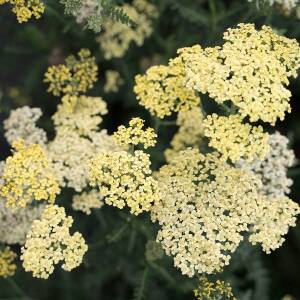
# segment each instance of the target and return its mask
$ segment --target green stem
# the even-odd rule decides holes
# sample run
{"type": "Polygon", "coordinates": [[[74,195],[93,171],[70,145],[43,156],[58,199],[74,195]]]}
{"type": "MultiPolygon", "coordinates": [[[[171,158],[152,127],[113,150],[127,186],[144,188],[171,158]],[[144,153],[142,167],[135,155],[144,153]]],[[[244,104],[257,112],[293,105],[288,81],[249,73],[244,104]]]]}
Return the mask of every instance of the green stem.
{"type": "Polygon", "coordinates": [[[6,281],[10,284],[13,289],[21,298],[22,299],[30,300],[34,300],[34,299],[28,296],[17,284],[12,278],[8,277],[7,279],[6,277],[6,281]]]}
{"type": "Polygon", "coordinates": [[[217,28],[217,18],[216,9],[215,0],[209,0],[209,8],[211,15],[211,19],[212,31],[215,32],[217,28]]]}

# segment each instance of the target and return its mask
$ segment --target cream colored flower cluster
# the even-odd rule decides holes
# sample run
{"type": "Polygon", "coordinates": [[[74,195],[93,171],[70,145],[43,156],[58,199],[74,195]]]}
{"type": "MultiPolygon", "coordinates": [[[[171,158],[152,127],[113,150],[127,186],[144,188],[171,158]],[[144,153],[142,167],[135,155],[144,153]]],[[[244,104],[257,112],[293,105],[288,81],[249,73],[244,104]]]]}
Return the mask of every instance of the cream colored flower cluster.
{"type": "Polygon", "coordinates": [[[179,52],[184,58],[186,65],[186,80],[187,87],[195,89],[202,93],[208,93],[211,98],[220,103],[230,100],[238,107],[240,114],[244,117],[249,116],[251,122],[260,120],[271,123],[273,126],[277,119],[283,120],[286,112],[290,112],[290,106],[289,102],[291,95],[290,91],[286,87],[289,83],[289,77],[297,77],[297,70],[300,65],[300,48],[296,40],[286,38],[275,34],[270,27],[265,26],[259,31],[255,30],[254,24],[239,24],[237,29],[228,29],[224,34],[224,38],[225,42],[222,47],[209,48],[203,49],[199,46],[181,49],[179,52]]]}
{"type": "Polygon", "coordinates": [[[127,128],[123,125],[119,126],[117,131],[113,135],[114,140],[119,146],[126,150],[132,145],[142,144],[144,148],[151,147],[155,145],[157,136],[153,128],[147,127],[149,128],[144,129],[144,120],[136,117],[131,119],[127,128]]]}
{"type": "Polygon", "coordinates": [[[26,22],[32,17],[36,17],[34,18],[39,19],[42,15],[43,14],[45,9],[45,5],[39,0],[0,0],[0,5],[2,5],[6,3],[10,3],[12,6],[12,11],[16,16],[18,22],[21,23],[26,22]]]}
{"type": "Polygon", "coordinates": [[[194,290],[194,294],[197,300],[215,300],[219,299],[228,300],[236,300],[238,299],[234,297],[230,284],[223,281],[218,280],[215,282],[210,281],[206,276],[201,276],[199,279],[199,283],[197,289],[194,290]]]}
{"type": "Polygon", "coordinates": [[[0,199],[0,221],[1,225],[0,230],[0,241],[3,243],[12,245],[15,244],[24,244],[27,234],[30,229],[32,222],[40,217],[43,210],[44,210],[45,206],[44,204],[32,205],[28,205],[24,207],[13,210],[10,208],[5,207],[3,199],[0,199]]]}
{"type": "Polygon", "coordinates": [[[246,170],[254,172],[260,179],[263,184],[260,189],[260,193],[269,197],[281,197],[290,193],[290,187],[293,183],[292,179],[288,178],[287,175],[288,168],[293,166],[295,162],[295,156],[293,150],[288,149],[289,140],[278,132],[274,132],[276,133],[269,135],[268,143],[270,147],[268,152],[266,156],[263,160],[255,159],[254,161],[250,162],[243,160],[238,161],[236,165],[246,170]]]}
{"type": "Polygon", "coordinates": [[[50,66],[45,74],[44,82],[49,83],[48,93],[49,92],[53,93],[53,95],[58,96],[62,94],[78,95],[78,93],[86,92],[88,89],[92,88],[94,83],[97,80],[98,68],[94,57],[91,57],[91,52],[87,49],[81,49],[78,53],[78,58],[72,55],[66,58],[66,63],[55,66],[50,66]]]}
{"type": "Polygon", "coordinates": [[[79,9],[76,11],[76,15],[74,15],[76,18],[76,22],[80,24],[86,22],[87,19],[93,15],[95,10],[98,6],[97,0],[83,0],[81,3],[80,9],[79,9]]]}
{"type": "Polygon", "coordinates": [[[11,276],[12,276],[15,274],[16,266],[13,262],[17,255],[16,254],[16,253],[9,249],[11,248],[7,247],[1,250],[0,251],[0,277],[4,277],[5,278],[11,276]]]}
{"type": "Polygon", "coordinates": [[[72,208],[77,211],[81,211],[88,215],[92,214],[91,213],[91,209],[100,209],[104,204],[102,195],[97,191],[93,190],[89,192],[83,192],[82,194],[74,196],[72,202],[72,208]]]}
{"type": "Polygon", "coordinates": [[[199,148],[203,139],[204,135],[203,115],[199,107],[195,107],[190,110],[186,111],[179,111],[176,123],[179,127],[178,132],[174,136],[171,142],[171,148],[166,150],[165,155],[168,162],[180,151],[185,149],[189,147],[195,148],[199,148]]]}
{"type": "MultiPolygon", "coordinates": [[[[276,5],[280,7],[278,8],[281,8],[285,14],[289,15],[292,11],[299,3],[299,0],[266,0],[270,6],[276,5]]],[[[248,2],[253,2],[253,0],[248,0],[248,2]]]]}
{"type": "Polygon", "coordinates": [[[22,250],[21,261],[22,259],[24,269],[28,272],[32,272],[34,277],[47,279],[54,270],[54,266],[63,261],[62,268],[67,271],[70,271],[81,264],[83,256],[88,248],[81,234],[76,231],[72,236],[69,231],[73,221],[72,217],[66,216],[64,208],[53,205],[48,205],[45,209],[40,220],[35,220],[32,225],[30,232],[28,233],[26,242],[22,250]]]}
{"type": "Polygon", "coordinates": [[[119,88],[124,82],[119,72],[112,70],[107,70],[105,73],[105,79],[104,92],[107,93],[114,93],[118,92],[119,88]]]}
{"type": "Polygon", "coordinates": [[[38,128],[36,125],[37,120],[42,116],[42,112],[40,108],[32,108],[25,106],[11,111],[9,117],[4,122],[5,137],[11,146],[14,141],[19,139],[23,139],[27,145],[30,144],[39,144],[43,147],[47,141],[47,137],[46,132],[42,129],[38,128]]]}
{"type": "Polygon", "coordinates": [[[167,254],[173,256],[175,266],[181,269],[182,273],[192,277],[197,273],[205,273],[210,274],[220,271],[229,263],[230,257],[243,239],[244,233],[248,231],[250,235],[249,242],[262,244],[264,250],[268,253],[281,245],[289,226],[295,226],[296,217],[300,212],[299,206],[288,198],[273,199],[274,204],[270,205],[270,201],[267,197],[261,196],[258,191],[262,183],[253,173],[249,173],[231,166],[219,158],[219,154],[215,153],[204,155],[195,149],[188,149],[180,152],[168,165],[162,167],[157,175],[162,195],[160,201],[156,201],[151,211],[153,221],[157,220],[161,226],[157,239],[162,245],[167,254]]]}
{"type": "Polygon", "coordinates": [[[204,122],[204,135],[209,138],[209,146],[210,146],[216,149],[221,153],[224,160],[230,159],[233,163],[242,158],[250,161],[257,157],[263,160],[269,149],[268,140],[268,134],[264,133],[262,126],[252,126],[247,123],[243,124],[241,115],[219,116],[216,114],[208,115],[204,122]]]}
{"type": "Polygon", "coordinates": [[[65,130],[76,131],[79,135],[84,136],[91,137],[98,129],[103,120],[101,116],[107,114],[107,108],[106,104],[101,97],[75,96],[69,96],[67,95],[62,98],[62,103],[58,105],[57,111],[52,118],[54,122],[56,129],[63,127],[65,130]]]}
{"type": "Polygon", "coordinates": [[[173,112],[177,112],[183,110],[190,110],[191,108],[199,105],[200,99],[192,89],[186,88],[186,77],[184,61],[180,56],[171,60],[167,66],[161,65],[150,67],[147,71],[145,75],[137,75],[135,78],[134,92],[136,93],[139,104],[145,107],[151,114],[161,118],[171,115],[173,112]]]}
{"type": "Polygon", "coordinates": [[[103,24],[104,31],[97,39],[104,54],[104,59],[110,59],[116,57],[118,58],[124,56],[128,49],[131,43],[135,43],[138,46],[142,46],[145,39],[151,35],[153,30],[152,25],[152,19],[157,18],[158,14],[156,7],[147,1],[145,0],[135,0],[130,4],[125,3],[122,7],[123,10],[135,24],[131,26],[117,22],[111,19],[106,20],[103,24]]]}
{"type": "Polygon", "coordinates": [[[58,184],[54,175],[51,163],[42,147],[37,144],[31,144],[26,146],[23,140],[19,140],[14,142],[12,146],[14,150],[13,156],[7,157],[2,178],[2,182],[0,186],[0,194],[6,201],[6,205],[13,208],[26,206],[28,202],[32,201],[33,199],[38,200],[47,200],[52,203],[55,201],[56,196],[60,191],[58,184]]]}
{"type": "Polygon", "coordinates": [[[127,151],[111,152],[104,151],[99,153],[90,161],[89,172],[90,181],[92,186],[98,186],[102,196],[104,197],[104,201],[109,205],[115,206],[121,209],[127,205],[130,209],[130,212],[137,215],[144,211],[149,211],[154,202],[160,197],[158,183],[152,176],[152,172],[150,168],[150,162],[149,155],[141,151],[136,151],[132,154],[125,152],[127,151]]]}

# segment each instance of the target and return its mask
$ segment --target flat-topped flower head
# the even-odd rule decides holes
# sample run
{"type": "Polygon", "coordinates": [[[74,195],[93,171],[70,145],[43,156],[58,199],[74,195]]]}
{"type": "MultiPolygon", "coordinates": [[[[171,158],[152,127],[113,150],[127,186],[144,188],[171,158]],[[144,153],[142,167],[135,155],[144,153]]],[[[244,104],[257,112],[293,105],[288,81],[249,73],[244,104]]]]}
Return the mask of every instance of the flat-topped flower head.
{"type": "Polygon", "coordinates": [[[113,135],[114,139],[119,146],[126,150],[132,145],[134,146],[140,144],[145,148],[151,147],[155,145],[157,136],[153,128],[144,128],[144,121],[140,118],[132,118],[129,123],[129,128],[122,125],[118,127],[118,129],[113,135]]]}
{"type": "Polygon", "coordinates": [[[62,262],[62,268],[67,271],[70,271],[81,264],[83,256],[88,248],[83,237],[80,233],[76,232],[72,235],[70,233],[70,229],[72,225],[73,221],[72,217],[66,215],[65,209],[56,205],[48,205],[43,212],[40,220],[35,220],[32,225],[31,229],[27,235],[27,239],[24,246],[21,250],[22,252],[21,258],[25,271],[32,272],[34,277],[42,278],[46,279],[52,274],[56,265],[62,262]]]}
{"type": "Polygon", "coordinates": [[[95,58],[91,56],[90,50],[86,49],[81,49],[78,53],[78,58],[72,55],[66,58],[66,63],[55,66],[50,66],[45,74],[44,82],[49,83],[48,93],[49,92],[53,93],[53,95],[58,96],[62,94],[79,95],[77,94],[82,93],[92,88],[97,79],[98,73],[98,67],[96,64],[95,58]]]}
{"type": "Polygon", "coordinates": [[[285,116],[285,112],[290,112],[291,108],[289,102],[291,95],[290,91],[286,87],[289,83],[289,77],[297,77],[297,70],[300,65],[300,49],[299,45],[295,39],[291,39],[275,34],[270,27],[264,26],[258,32],[253,24],[239,24],[237,28],[227,30],[224,34],[225,43],[220,47],[202,49],[200,46],[182,49],[178,51],[184,58],[186,65],[186,83],[188,88],[193,88],[202,93],[206,93],[217,102],[221,103],[227,100],[231,100],[239,109],[239,111],[243,117],[249,116],[251,123],[260,120],[271,123],[273,126],[277,119],[283,120],[285,116]]]}
{"type": "Polygon", "coordinates": [[[51,161],[48,158],[45,152],[39,144],[30,144],[26,146],[23,140],[18,140],[13,143],[13,155],[7,158],[5,163],[0,190],[0,194],[6,201],[6,205],[13,208],[26,206],[27,203],[33,200],[46,200],[52,203],[55,201],[56,196],[60,191],[56,178],[54,174],[51,161]]]}
{"type": "Polygon", "coordinates": [[[257,157],[263,160],[269,149],[268,138],[268,134],[263,132],[263,128],[260,126],[256,127],[244,122],[240,115],[220,116],[216,114],[208,115],[204,122],[204,135],[209,138],[209,145],[217,150],[221,153],[224,160],[230,159],[233,163],[242,158],[250,161],[257,157]]]}
{"type": "Polygon", "coordinates": [[[184,62],[180,56],[171,60],[167,66],[162,65],[154,66],[148,69],[145,75],[137,75],[135,78],[134,92],[136,93],[139,104],[143,106],[150,111],[150,113],[162,119],[163,118],[170,115],[174,112],[177,112],[183,110],[189,110],[193,107],[198,106],[200,102],[200,98],[195,93],[192,89],[186,88],[186,75],[184,62]]]}
{"type": "Polygon", "coordinates": [[[90,215],[92,211],[92,209],[99,209],[104,205],[103,198],[103,197],[99,191],[93,190],[89,192],[83,192],[82,194],[74,196],[72,202],[72,208],[77,211],[80,211],[88,215],[90,215]]]}
{"type": "Polygon", "coordinates": [[[16,253],[9,249],[11,248],[7,247],[1,250],[0,251],[0,277],[2,277],[6,278],[15,274],[16,268],[16,264],[13,263],[14,259],[17,257],[16,253]]]}
{"type": "Polygon", "coordinates": [[[91,186],[98,186],[101,194],[108,205],[116,206],[121,209],[127,205],[130,209],[130,212],[137,215],[144,211],[149,211],[154,202],[158,200],[160,196],[158,183],[152,176],[152,172],[150,168],[150,162],[149,155],[141,151],[136,151],[132,154],[125,152],[127,151],[111,152],[103,151],[98,154],[90,161],[89,170],[89,175],[91,186]]]}

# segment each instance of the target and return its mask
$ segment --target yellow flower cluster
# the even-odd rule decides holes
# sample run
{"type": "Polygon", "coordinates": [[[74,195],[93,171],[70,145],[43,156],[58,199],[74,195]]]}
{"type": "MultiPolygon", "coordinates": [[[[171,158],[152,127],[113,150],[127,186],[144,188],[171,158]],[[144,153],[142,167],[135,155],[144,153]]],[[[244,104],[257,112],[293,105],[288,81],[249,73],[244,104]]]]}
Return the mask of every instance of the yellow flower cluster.
{"type": "Polygon", "coordinates": [[[27,236],[27,239],[24,246],[21,250],[22,252],[21,259],[23,262],[24,269],[28,272],[32,272],[34,277],[42,278],[46,279],[53,273],[55,265],[63,261],[62,268],[67,271],[70,271],[81,264],[83,256],[88,248],[81,234],[76,231],[72,236],[69,231],[73,221],[72,217],[66,216],[64,208],[53,205],[48,205],[45,209],[40,220],[35,220],[32,225],[31,229],[27,236]]]}
{"type": "Polygon", "coordinates": [[[62,64],[55,66],[50,66],[45,74],[44,82],[49,83],[48,93],[49,92],[56,96],[60,96],[62,92],[63,94],[78,95],[78,93],[85,92],[93,87],[94,82],[97,80],[98,68],[95,61],[95,57],[91,57],[91,52],[87,49],[81,49],[78,53],[78,58],[72,55],[67,57],[66,64],[62,64]]]}
{"type": "Polygon", "coordinates": [[[105,73],[105,78],[106,82],[104,86],[104,91],[105,93],[109,93],[114,92],[114,93],[118,92],[119,88],[124,82],[119,72],[112,70],[107,70],[105,73]]]}
{"type": "Polygon", "coordinates": [[[289,102],[291,94],[286,87],[289,83],[288,77],[297,77],[297,70],[300,66],[300,47],[296,40],[277,35],[267,26],[263,26],[260,31],[255,30],[254,24],[239,24],[237,29],[229,29],[224,34],[224,38],[225,42],[222,47],[209,48],[203,49],[199,46],[181,49],[179,52],[184,58],[186,65],[187,83],[187,87],[193,88],[202,93],[207,93],[219,103],[230,100],[239,108],[239,111],[243,117],[249,116],[251,122],[260,120],[271,123],[273,126],[277,119],[283,120],[286,112],[290,112],[290,106],[289,102]]]}
{"type": "Polygon", "coordinates": [[[16,16],[19,23],[27,22],[31,17],[36,17],[34,18],[39,19],[44,12],[45,8],[45,5],[39,0],[0,0],[0,5],[2,5],[6,3],[10,3],[12,6],[12,11],[16,16]]]}
{"type": "Polygon", "coordinates": [[[62,127],[67,130],[75,131],[80,135],[87,136],[91,136],[94,132],[98,130],[98,127],[103,120],[101,116],[107,114],[107,106],[101,97],[75,96],[65,95],[62,99],[62,103],[58,107],[56,112],[52,118],[56,127],[62,127]]]}
{"type": "Polygon", "coordinates": [[[209,138],[209,146],[213,147],[219,151],[222,155],[224,160],[230,159],[233,163],[242,158],[250,161],[257,157],[263,160],[269,149],[268,138],[268,134],[263,132],[263,128],[260,126],[252,126],[248,123],[244,124],[242,122],[242,117],[239,115],[231,115],[227,117],[223,116],[218,116],[216,113],[208,116],[203,122],[205,130],[204,131],[205,136],[209,138]]]}
{"type": "Polygon", "coordinates": [[[6,205],[14,208],[18,206],[23,207],[29,202],[33,200],[47,200],[52,203],[55,201],[56,196],[60,190],[52,169],[51,163],[47,157],[45,151],[37,144],[31,144],[26,146],[23,140],[18,140],[13,143],[14,152],[12,156],[8,157],[6,161],[2,178],[3,182],[0,187],[0,194],[6,201],[6,205]]]}
{"type": "Polygon", "coordinates": [[[12,276],[15,274],[16,266],[13,262],[17,255],[8,247],[4,248],[5,249],[0,250],[0,277],[7,277],[12,276]]]}
{"type": "Polygon", "coordinates": [[[105,202],[109,205],[115,206],[121,209],[126,205],[130,208],[130,212],[137,215],[144,211],[149,211],[154,202],[158,200],[160,196],[158,182],[152,177],[152,173],[150,167],[150,162],[149,155],[141,151],[135,151],[132,155],[124,151],[114,152],[107,152],[103,151],[96,155],[95,158],[90,161],[89,172],[90,181],[92,186],[98,186],[100,190],[101,194],[104,198],[105,202]]]}
{"type": "Polygon", "coordinates": [[[75,195],[73,198],[72,204],[72,208],[77,211],[81,211],[88,215],[92,214],[91,213],[91,209],[96,208],[101,208],[104,204],[102,200],[103,198],[101,194],[97,191],[93,190],[89,192],[83,192],[83,193],[79,195],[75,195]]]}
{"type": "Polygon", "coordinates": [[[204,136],[203,115],[199,107],[195,107],[190,110],[186,111],[180,111],[178,114],[176,123],[179,127],[178,132],[174,136],[171,142],[171,148],[166,150],[165,155],[168,162],[180,151],[185,149],[189,147],[195,148],[199,148],[204,136]]]}
{"type": "Polygon", "coordinates": [[[155,202],[151,212],[153,221],[157,220],[161,226],[157,238],[168,255],[174,256],[174,265],[181,269],[182,273],[191,277],[198,273],[204,273],[211,274],[222,270],[229,262],[231,253],[235,251],[243,239],[244,233],[250,230],[250,243],[262,243],[264,251],[268,252],[277,248],[282,244],[283,240],[282,236],[286,234],[289,226],[295,226],[295,218],[300,212],[299,206],[287,198],[275,199],[274,204],[270,205],[270,200],[257,192],[262,183],[255,175],[233,167],[220,159],[219,154],[215,153],[203,155],[196,149],[187,149],[179,153],[169,164],[162,167],[157,174],[157,180],[160,184],[160,191],[163,196],[155,202]]]}
{"type": "Polygon", "coordinates": [[[161,65],[151,67],[147,70],[145,75],[137,75],[135,78],[135,82],[134,91],[136,94],[140,104],[150,111],[151,114],[161,118],[163,118],[172,114],[172,112],[177,112],[181,110],[188,110],[195,106],[198,106],[200,102],[200,98],[195,93],[192,89],[186,88],[185,83],[186,77],[184,61],[181,56],[171,60],[167,66],[161,65]]]}
{"type": "Polygon", "coordinates": [[[134,145],[143,144],[144,148],[147,148],[155,145],[156,141],[157,135],[154,130],[154,129],[149,127],[143,130],[144,124],[144,120],[136,117],[131,119],[127,128],[123,125],[119,126],[117,131],[113,135],[115,142],[121,147],[126,150],[127,150],[129,146],[134,145]]]}
{"type": "Polygon", "coordinates": [[[145,0],[134,0],[131,5],[125,3],[122,7],[123,10],[135,24],[131,26],[117,22],[111,19],[106,20],[103,24],[104,31],[97,39],[103,51],[105,59],[110,59],[116,57],[118,58],[124,55],[132,42],[139,46],[143,45],[145,39],[151,35],[153,30],[152,25],[152,19],[157,18],[158,14],[156,7],[145,0]]]}
{"type": "Polygon", "coordinates": [[[218,280],[215,282],[209,281],[207,277],[203,276],[202,275],[199,279],[199,284],[198,288],[194,290],[194,294],[197,300],[216,300],[220,299],[233,300],[237,300],[234,296],[230,284],[223,281],[218,280]]]}

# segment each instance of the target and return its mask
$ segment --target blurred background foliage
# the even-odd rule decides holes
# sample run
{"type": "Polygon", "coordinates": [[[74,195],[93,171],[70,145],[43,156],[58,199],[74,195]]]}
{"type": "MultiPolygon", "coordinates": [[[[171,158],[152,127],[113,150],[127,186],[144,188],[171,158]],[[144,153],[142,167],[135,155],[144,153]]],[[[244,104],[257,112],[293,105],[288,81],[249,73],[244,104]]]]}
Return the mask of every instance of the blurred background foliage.
{"type": "MultiPolygon", "coordinates": [[[[46,129],[50,140],[54,135],[51,116],[56,110],[59,99],[46,92],[47,87],[43,82],[43,75],[49,65],[62,63],[67,55],[76,53],[82,48],[88,48],[96,58],[100,69],[98,81],[90,95],[102,95],[108,105],[109,113],[105,118],[103,125],[111,133],[121,124],[125,123],[133,116],[142,116],[150,125],[154,122],[147,111],[138,105],[133,92],[134,76],[145,71],[150,65],[167,63],[168,59],[174,57],[178,48],[199,43],[204,46],[216,45],[220,44],[224,30],[242,22],[250,22],[260,26],[267,23],[281,33],[300,42],[300,22],[294,13],[286,15],[277,7],[270,7],[261,2],[250,3],[245,0],[151,0],[159,12],[159,16],[154,22],[153,33],[140,48],[133,44],[122,58],[105,60],[97,42],[95,33],[77,24],[72,16],[65,16],[63,6],[57,1],[47,0],[45,15],[39,20],[33,20],[21,25],[16,22],[15,17],[5,5],[0,8],[0,119],[4,120],[12,109],[26,105],[41,108],[44,114],[38,125],[46,129]],[[124,82],[117,93],[103,93],[105,71],[113,69],[119,72],[124,82]]],[[[109,206],[96,210],[89,216],[73,211],[70,204],[74,192],[70,189],[65,189],[58,199],[58,204],[63,204],[74,219],[74,230],[81,230],[89,245],[89,251],[85,256],[83,265],[71,272],[65,272],[58,268],[48,280],[33,279],[31,274],[24,271],[19,262],[17,273],[13,278],[0,280],[0,299],[63,299],[67,300],[91,299],[112,300],[135,299],[163,300],[168,299],[194,299],[192,290],[197,286],[198,280],[185,277],[173,267],[172,258],[165,256],[156,260],[149,260],[145,254],[147,242],[155,239],[157,228],[146,214],[136,217],[123,210],[121,211],[109,206]]],[[[247,243],[243,243],[233,257],[230,266],[219,277],[231,283],[237,299],[282,299],[284,295],[292,295],[292,299],[300,299],[299,271],[300,267],[300,226],[290,230],[286,241],[281,248],[270,255],[263,254],[258,247],[249,247],[247,243]]],[[[300,106],[297,98],[300,96],[300,78],[292,81],[290,88],[293,95],[291,103],[292,111],[283,122],[277,122],[276,129],[289,137],[296,156],[300,159],[300,106]]],[[[155,169],[163,162],[163,150],[167,147],[176,127],[160,128],[158,146],[151,152],[155,169]]],[[[300,168],[296,166],[289,172],[294,181],[291,198],[296,201],[300,199],[300,168]]],[[[1,161],[10,154],[9,146],[5,140],[1,121],[1,161]]]]}

